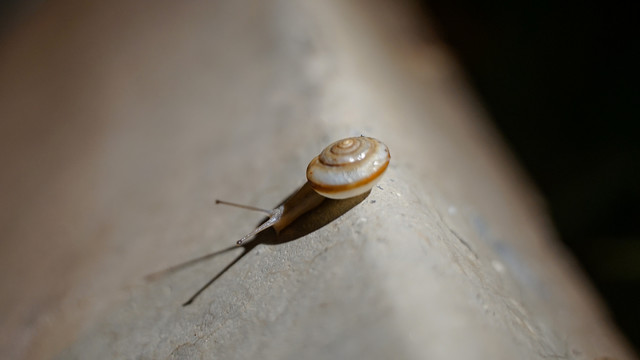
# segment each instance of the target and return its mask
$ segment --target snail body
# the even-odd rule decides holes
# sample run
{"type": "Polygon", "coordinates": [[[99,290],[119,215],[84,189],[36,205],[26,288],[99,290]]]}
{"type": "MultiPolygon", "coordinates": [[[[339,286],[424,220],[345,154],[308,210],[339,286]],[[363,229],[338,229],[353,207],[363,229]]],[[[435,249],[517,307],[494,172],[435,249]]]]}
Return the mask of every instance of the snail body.
{"type": "Polygon", "coordinates": [[[300,216],[321,204],[325,198],[338,199],[345,199],[360,195],[370,190],[380,179],[386,170],[390,160],[390,154],[387,146],[378,140],[373,138],[361,136],[342,139],[331,144],[310,162],[307,168],[307,183],[281,205],[272,210],[268,210],[216,200],[217,203],[235,206],[264,212],[269,215],[269,219],[241,239],[237,241],[238,246],[267,228],[273,227],[277,234],[300,216]]]}

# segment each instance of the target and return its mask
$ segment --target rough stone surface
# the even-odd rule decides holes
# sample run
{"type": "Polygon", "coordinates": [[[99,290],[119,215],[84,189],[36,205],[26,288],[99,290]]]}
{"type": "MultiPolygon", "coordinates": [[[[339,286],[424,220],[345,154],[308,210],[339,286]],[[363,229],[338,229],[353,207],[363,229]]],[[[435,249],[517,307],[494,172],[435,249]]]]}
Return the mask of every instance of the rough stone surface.
{"type": "Polygon", "coordinates": [[[452,59],[428,30],[417,31],[406,10],[391,2],[283,0],[57,2],[45,2],[3,36],[0,51],[0,198],[0,284],[0,358],[31,359],[259,359],[632,359],[591,290],[553,236],[542,205],[485,121],[481,108],[470,95],[452,59]],[[265,207],[277,205],[304,183],[305,164],[331,141],[361,134],[380,138],[391,148],[392,164],[379,186],[353,204],[329,202],[294,224],[277,241],[272,232],[261,236],[187,308],[180,305],[194,292],[244,252],[237,248],[147,283],[144,275],[229,246],[256,225],[262,215],[213,205],[215,197],[265,207]]]}

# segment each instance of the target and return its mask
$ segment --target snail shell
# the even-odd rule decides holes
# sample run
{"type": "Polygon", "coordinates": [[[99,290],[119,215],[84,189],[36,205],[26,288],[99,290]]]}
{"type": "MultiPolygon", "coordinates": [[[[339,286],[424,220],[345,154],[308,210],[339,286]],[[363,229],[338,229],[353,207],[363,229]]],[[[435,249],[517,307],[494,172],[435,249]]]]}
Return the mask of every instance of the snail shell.
{"type": "Polygon", "coordinates": [[[377,139],[362,136],[342,139],[333,143],[326,148],[316,157],[310,163],[307,168],[307,178],[314,190],[323,196],[334,199],[343,199],[356,196],[370,190],[378,181],[387,168],[390,160],[390,155],[388,147],[377,139]]]}

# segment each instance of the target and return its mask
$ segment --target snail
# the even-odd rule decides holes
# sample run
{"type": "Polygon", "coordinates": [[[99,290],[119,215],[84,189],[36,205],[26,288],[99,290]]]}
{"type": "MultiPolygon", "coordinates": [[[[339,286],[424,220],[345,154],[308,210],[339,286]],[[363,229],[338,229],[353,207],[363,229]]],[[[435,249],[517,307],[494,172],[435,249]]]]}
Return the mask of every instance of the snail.
{"type": "Polygon", "coordinates": [[[216,199],[216,204],[223,204],[266,213],[270,217],[265,222],[236,242],[240,246],[246,241],[266,229],[272,227],[278,233],[303,214],[320,205],[325,198],[338,199],[345,199],[360,195],[370,190],[380,179],[386,170],[390,160],[390,155],[388,147],[377,139],[361,136],[346,138],[332,143],[310,162],[306,170],[307,182],[299,190],[281,205],[272,210],[268,210],[229,202],[216,199]]]}

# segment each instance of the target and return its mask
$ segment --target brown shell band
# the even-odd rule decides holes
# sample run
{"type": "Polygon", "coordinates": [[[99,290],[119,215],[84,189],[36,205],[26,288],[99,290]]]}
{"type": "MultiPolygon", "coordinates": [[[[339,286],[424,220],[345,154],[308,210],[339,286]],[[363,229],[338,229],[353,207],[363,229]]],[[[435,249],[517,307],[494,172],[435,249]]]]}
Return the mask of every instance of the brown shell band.
{"type": "Polygon", "coordinates": [[[332,193],[337,193],[348,190],[356,188],[363,186],[377,178],[384,173],[388,166],[389,162],[388,160],[377,171],[373,173],[368,177],[357,182],[341,185],[331,185],[325,186],[311,182],[310,182],[313,189],[319,192],[331,194],[332,193]]]}

